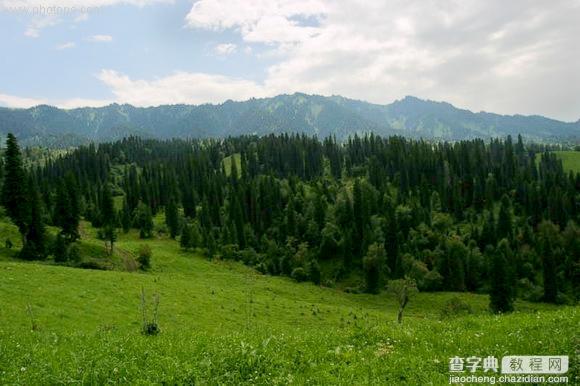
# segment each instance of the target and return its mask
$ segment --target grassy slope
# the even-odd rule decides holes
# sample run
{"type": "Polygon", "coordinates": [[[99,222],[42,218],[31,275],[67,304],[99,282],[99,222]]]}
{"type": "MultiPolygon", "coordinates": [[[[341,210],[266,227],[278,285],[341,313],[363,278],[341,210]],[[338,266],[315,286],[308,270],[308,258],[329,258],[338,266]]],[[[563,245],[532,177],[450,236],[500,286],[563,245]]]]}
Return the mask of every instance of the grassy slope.
{"type": "Polygon", "coordinates": [[[580,172],[580,151],[559,151],[554,153],[562,160],[564,170],[567,172],[571,170],[575,172],[580,172]]]}
{"type": "MultiPolygon", "coordinates": [[[[540,304],[517,303],[518,313],[502,317],[488,315],[486,296],[460,294],[474,309],[476,314],[439,321],[439,311],[453,294],[420,294],[410,302],[404,326],[394,323],[396,308],[394,299],[385,294],[378,296],[348,294],[306,283],[298,284],[286,278],[262,276],[237,263],[213,262],[180,250],[177,243],[164,239],[145,240],[153,250],[153,269],[148,273],[86,270],[14,261],[5,248],[0,248],[0,336],[0,383],[24,383],[28,384],[74,382],[101,384],[109,382],[228,383],[286,384],[290,381],[300,384],[308,382],[342,384],[367,383],[446,384],[448,357],[518,354],[573,354],[579,316],[577,308],[558,308],[540,304]],[[162,334],[155,337],[140,336],[140,297],[141,287],[149,293],[158,292],[161,298],[159,320],[162,334]],[[32,309],[38,330],[32,331],[27,305],[32,309]]],[[[132,255],[143,242],[135,233],[121,236],[113,265],[119,267],[122,256],[132,255]]],[[[83,252],[102,253],[102,242],[95,239],[95,230],[83,223],[83,252]]],[[[15,236],[13,226],[0,223],[0,240],[15,236]]]]}

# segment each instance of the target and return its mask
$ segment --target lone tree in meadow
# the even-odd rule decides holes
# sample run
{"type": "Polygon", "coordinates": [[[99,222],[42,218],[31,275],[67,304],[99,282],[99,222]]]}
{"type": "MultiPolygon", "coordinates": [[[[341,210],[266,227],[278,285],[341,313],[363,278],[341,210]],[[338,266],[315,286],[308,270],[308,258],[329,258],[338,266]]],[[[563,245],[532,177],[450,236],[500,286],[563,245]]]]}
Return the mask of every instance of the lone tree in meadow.
{"type": "Polygon", "coordinates": [[[387,287],[388,291],[394,294],[398,302],[399,307],[398,311],[397,318],[398,323],[402,323],[403,315],[404,310],[408,303],[412,295],[418,292],[417,288],[416,283],[413,279],[407,277],[403,279],[390,280],[387,287]]]}
{"type": "Polygon", "coordinates": [[[26,189],[27,184],[25,171],[22,162],[21,152],[16,139],[12,133],[8,133],[6,144],[6,150],[4,156],[4,179],[1,194],[2,205],[4,206],[9,217],[18,227],[24,241],[30,209],[26,189]]]}

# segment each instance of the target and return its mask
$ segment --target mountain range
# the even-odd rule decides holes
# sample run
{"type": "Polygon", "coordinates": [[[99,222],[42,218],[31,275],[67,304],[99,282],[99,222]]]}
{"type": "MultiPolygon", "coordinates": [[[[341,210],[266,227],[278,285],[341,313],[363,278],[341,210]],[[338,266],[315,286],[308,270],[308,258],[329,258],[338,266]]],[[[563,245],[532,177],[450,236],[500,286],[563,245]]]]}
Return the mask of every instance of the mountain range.
{"type": "Polygon", "coordinates": [[[400,135],[408,137],[455,141],[464,139],[515,136],[519,134],[530,140],[545,142],[580,139],[580,122],[564,122],[540,116],[504,115],[460,109],[448,103],[425,100],[409,96],[384,106],[337,96],[329,97],[296,93],[291,95],[280,95],[272,98],[252,99],[240,102],[227,101],[221,104],[185,105],[167,105],[145,108],[115,104],[97,108],[89,107],[67,110],[45,105],[24,109],[0,108],[0,136],[12,131],[24,145],[39,145],[55,147],[72,146],[92,141],[99,142],[115,140],[132,135],[154,138],[189,138],[222,137],[246,134],[264,135],[272,133],[294,132],[323,137],[334,135],[340,140],[356,133],[361,134],[372,132],[383,136],[400,135]]]}

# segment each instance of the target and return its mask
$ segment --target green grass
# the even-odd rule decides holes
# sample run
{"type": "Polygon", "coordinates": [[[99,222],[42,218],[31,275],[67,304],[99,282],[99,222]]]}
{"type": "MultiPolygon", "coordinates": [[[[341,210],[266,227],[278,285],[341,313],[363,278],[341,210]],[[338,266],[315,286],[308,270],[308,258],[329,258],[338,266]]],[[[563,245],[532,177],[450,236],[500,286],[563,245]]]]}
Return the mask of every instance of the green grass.
{"type": "MultiPolygon", "coordinates": [[[[238,263],[207,260],[195,253],[182,251],[176,242],[163,238],[141,241],[135,231],[121,236],[111,263],[115,271],[86,270],[46,264],[20,262],[13,259],[14,251],[0,249],[0,384],[114,383],[267,384],[447,384],[449,357],[558,354],[574,356],[578,342],[579,308],[517,302],[515,314],[498,317],[487,313],[487,296],[470,294],[422,293],[411,300],[402,326],[395,323],[396,301],[388,294],[375,295],[350,294],[305,283],[298,284],[287,278],[264,276],[238,263]],[[159,322],[161,335],[150,337],[141,335],[140,293],[142,288],[150,295],[157,292],[160,297],[159,322]],[[122,272],[122,256],[133,256],[144,242],[154,250],[151,272],[122,272]],[[472,306],[474,314],[441,320],[439,312],[452,296],[459,296],[472,306]],[[32,319],[37,328],[32,332],[32,319]]],[[[96,230],[83,222],[82,252],[105,260],[103,243],[95,238],[96,230]]],[[[17,237],[12,226],[0,222],[0,240],[17,237]]],[[[578,375],[575,367],[569,375],[578,375]]]]}
{"type": "Polygon", "coordinates": [[[558,151],[554,152],[562,161],[565,172],[572,171],[576,173],[580,172],[580,151],[558,151]]]}

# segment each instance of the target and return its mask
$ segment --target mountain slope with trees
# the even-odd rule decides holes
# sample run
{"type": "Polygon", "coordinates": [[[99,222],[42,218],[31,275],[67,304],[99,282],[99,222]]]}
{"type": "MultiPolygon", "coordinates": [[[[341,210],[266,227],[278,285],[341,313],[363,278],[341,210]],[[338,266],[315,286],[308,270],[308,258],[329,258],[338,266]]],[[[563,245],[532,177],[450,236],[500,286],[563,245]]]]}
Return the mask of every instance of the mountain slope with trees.
{"type": "Polygon", "coordinates": [[[254,99],[242,102],[229,101],[218,105],[177,105],[140,108],[129,105],[114,104],[99,108],[83,108],[64,110],[49,106],[39,106],[28,109],[16,109],[0,108],[0,134],[5,135],[12,131],[23,145],[37,145],[57,147],[74,146],[92,141],[100,142],[117,140],[132,135],[156,139],[222,137],[242,135],[266,135],[274,133],[302,133],[323,138],[331,135],[341,140],[355,134],[374,133],[382,136],[401,135],[406,137],[444,140],[458,140],[512,136],[522,133],[528,139],[538,141],[572,140],[580,138],[580,122],[566,123],[538,116],[507,116],[488,113],[476,113],[456,108],[448,103],[428,101],[412,97],[407,97],[388,105],[378,105],[337,96],[327,97],[297,93],[292,95],[280,95],[272,98],[254,99]]]}

